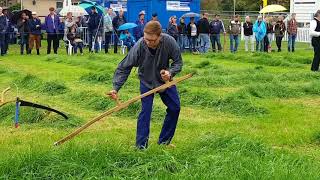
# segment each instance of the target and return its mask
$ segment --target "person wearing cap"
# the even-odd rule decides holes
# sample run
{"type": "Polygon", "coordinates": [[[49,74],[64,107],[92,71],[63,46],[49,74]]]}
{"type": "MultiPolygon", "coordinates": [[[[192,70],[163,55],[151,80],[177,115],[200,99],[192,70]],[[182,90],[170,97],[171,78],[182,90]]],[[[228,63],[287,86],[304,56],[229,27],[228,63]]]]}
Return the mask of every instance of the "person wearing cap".
{"type": "Polygon", "coordinates": [[[153,13],[152,16],[152,20],[150,21],[159,21],[158,18],[158,14],[157,13],[153,13]]]}
{"type": "Polygon", "coordinates": [[[145,18],[145,14],[146,14],[144,10],[140,12],[139,15],[139,19],[135,22],[137,25],[138,26],[134,28],[134,36],[136,40],[139,40],[142,36],[143,38],[143,31],[146,23],[145,18]]]}
{"type": "Polygon", "coordinates": [[[204,13],[203,12],[202,17],[198,22],[198,27],[200,42],[200,53],[207,53],[210,47],[210,38],[209,33],[210,35],[210,30],[208,18],[208,13],[204,13]]]}
{"type": "Polygon", "coordinates": [[[5,37],[7,26],[8,26],[6,17],[2,12],[3,8],[2,10],[2,7],[0,7],[0,48],[1,56],[4,56],[5,54],[5,37]]]}
{"type": "Polygon", "coordinates": [[[40,55],[40,50],[39,52],[40,47],[41,35],[41,22],[39,18],[38,17],[36,12],[32,12],[32,18],[28,20],[28,24],[30,32],[29,39],[29,54],[31,54],[35,42],[36,46],[37,55],[40,55]]]}
{"type": "Polygon", "coordinates": [[[310,35],[312,38],[312,45],[314,49],[314,56],[312,64],[311,71],[317,72],[318,70],[319,72],[320,54],[320,10],[319,10],[315,13],[314,18],[310,23],[310,35]]]}
{"type": "Polygon", "coordinates": [[[117,54],[119,38],[121,33],[122,33],[122,31],[118,31],[118,29],[119,27],[127,22],[125,16],[124,18],[124,13],[123,9],[119,9],[121,10],[119,11],[117,16],[113,18],[113,21],[112,22],[115,34],[114,39],[114,53],[117,54]]]}
{"type": "Polygon", "coordinates": [[[102,26],[103,28],[103,23],[102,16],[98,14],[96,7],[93,6],[91,9],[91,12],[89,16],[88,23],[89,42],[89,52],[92,52],[93,50],[94,49],[97,54],[98,52],[98,48],[97,43],[99,32],[99,30],[102,26]]]}
{"type": "MultiPolygon", "coordinates": [[[[120,62],[114,74],[113,81],[113,89],[107,93],[111,98],[117,100],[119,91],[128,78],[133,67],[138,67],[138,74],[140,82],[140,93],[142,94],[163,84],[167,81],[169,81],[182,70],[183,63],[181,53],[178,45],[172,37],[162,32],[162,28],[160,23],[156,21],[151,21],[146,24],[144,31],[144,35],[129,52],[127,56],[120,62]]],[[[170,145],[172,139],[175,133],[180,111],[180,101],[178,92],[175,85],[159,93],[162,101],[167,107],[165,118],[158,142],[159,145],[170,145]]],[[[136,140],[136,147],[139,149],[146,149],[148,145],[151,115],[153,106],[154,95],[153,94],[141,99],[142,105],[142,109],[139,115],[137,123],[136,140]]]]}
{"type": "Polygon", "coordinates": [[[59,34],[60,20],[58,16],[56,15],[55,10],[52,6],[50,9],[49,7],[49,15],[45,17],[45,22],[44,26],[46,30],[47,34],[47,44],[48,42],[47,50],[47,54],[50,54],[51,52],[52,43],[53,45],[54,54],[56,54],[58,53],[59,41],[59,34]]]}
{"type": "Polygon", "coordinates": [[[167,29],[167,33],[171,36],[177,41],[178,39],[179,34],[177,25],[176,20],[177,22],[177,17],[175,16],[171,16],[169,20],[169,23],[167,29]]]}
{"type": "Polygon", "coordinates": [[[253,32],[255,33],[256,43],[256,51],[264,52],[264,39],[266,35],[266,24],[263,20],[262,16],[258,16],[258,17],[253,27],[253,32]]]}

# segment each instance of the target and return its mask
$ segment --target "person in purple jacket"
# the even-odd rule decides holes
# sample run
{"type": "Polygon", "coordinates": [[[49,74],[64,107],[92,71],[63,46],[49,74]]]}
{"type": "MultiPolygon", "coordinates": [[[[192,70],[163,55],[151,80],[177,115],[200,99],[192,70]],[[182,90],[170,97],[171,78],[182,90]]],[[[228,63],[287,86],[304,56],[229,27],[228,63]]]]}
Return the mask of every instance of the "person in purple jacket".
{"type": "Polygon", "coordinates": [[[45,19],[45,27],[47,34],[47,41],[48,45],[47,50],[47,54],[50,54],[51,52],[51,47],[53,41],[53,46],[54,54],[57,54],[58,49],[59,45],[59,36],[58,32],[60,24],[60,20],[58,16],[56,15],[55,10],[53,7],[50,7],[49,10],[50,13],[49,14],[45,19]]]}

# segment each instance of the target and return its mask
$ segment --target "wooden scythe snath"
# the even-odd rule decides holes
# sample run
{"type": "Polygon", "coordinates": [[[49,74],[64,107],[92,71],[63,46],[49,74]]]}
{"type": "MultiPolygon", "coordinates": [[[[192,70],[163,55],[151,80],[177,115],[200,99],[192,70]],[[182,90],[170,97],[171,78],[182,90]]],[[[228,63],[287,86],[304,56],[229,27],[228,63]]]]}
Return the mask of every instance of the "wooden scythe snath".
{"type": "Polygon", "coordinates": [[[81,132],[96,122],[111,114],[115,112],[117,112],[128,107],[131,104],[147,96],[154,94],[158,92],[166,89],[171,87],[171,86],[175,85],[180,82],[190,78],[192,77],[192,74],[189,74],[184,76],[173,80],[162,85],[143,94],[135,97],[123,103],[120,103],[117,99],[117,106],[107,111],[96,117],[79,128],[65,137],[58,141],[53,144],[57,146],[60,145],[69,140],[70,140],[76,136],[81,132]]]}

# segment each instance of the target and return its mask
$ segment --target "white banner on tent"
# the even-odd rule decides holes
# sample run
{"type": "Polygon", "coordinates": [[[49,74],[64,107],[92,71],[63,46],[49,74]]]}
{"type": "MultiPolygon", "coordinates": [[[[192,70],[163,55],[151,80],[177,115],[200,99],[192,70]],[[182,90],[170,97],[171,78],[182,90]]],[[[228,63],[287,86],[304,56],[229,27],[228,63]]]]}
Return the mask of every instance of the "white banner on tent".
{"type": "Polygon", "coordinates": [[[187,2],[173,1],[167,1],[166,4],[167,11],[190,11],[190,7],[189,4],[191,3],[187,2]]]}
{"type": "Polygon", "coordinates": [[[118,2],[116,3],[113,4],[113,3],[110,4],[110,8],[111,8],[115,11],[120,11],[120,9],[124,9],[122,10],[126,12],[127,10],[127,3],[125,2],[118,2]]]}

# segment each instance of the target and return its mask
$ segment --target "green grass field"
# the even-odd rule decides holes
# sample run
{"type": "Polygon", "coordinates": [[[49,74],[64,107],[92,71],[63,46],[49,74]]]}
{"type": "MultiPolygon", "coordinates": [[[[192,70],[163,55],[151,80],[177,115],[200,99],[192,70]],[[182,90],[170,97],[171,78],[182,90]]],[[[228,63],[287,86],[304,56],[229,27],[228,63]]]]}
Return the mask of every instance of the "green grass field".
{"type": "MultiPolygon", "coordinates": [[[[88,54],[86,49],[84,56],[67,56],[64,49],[60,49],[61,55],[44,55],[46,48],[42,48],[42,55],[19,56],[17,47],[12,48],[11,55],[0,57],[0,91],[10,86],[14,88],[6,97],[13,100],[16,96],[15,83],[19,88],[19,95],[22,99],[50,106],[67,113],[71,118],[67,121],[52,113],[48,115],[45,111],[24,107],[21,111],[21,128],[14,129],[14,103],[0,108],[0,179],[320,179],[320,121],[320,73],[312,73],[310,69],[313,53],[308,44],[299,44],[296,53],[290,54],[284,51],[280,53],[246,53],[242,50],[236,54],[227,53],[199,55],[183,54],[184,68],[180,76],[193,72],[195,77],[178,85],[181,98],[182,110],[173,144],[177,146],[175,149],[156,145],[165,112],[165,107],[158,96],[154,105],[149,149],[142,151],[134,149],[135,137],[136,119],[140,109],[140,103],[133,104],[127,109],[104,119],[95,124],[71,141],[59,147],[54,147],[53,143],[94,117],[113,107],[115,103],[104,96],[105,92],[111,89],[113,72],[123,55],[88,54]]],[[[127,100],[139,94],[137,71],[133,70],[129,80],[119,93],[122,101],[127,100]]]]}

